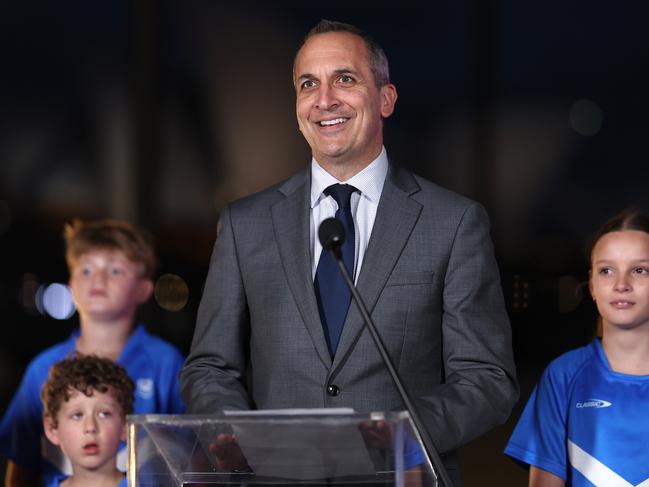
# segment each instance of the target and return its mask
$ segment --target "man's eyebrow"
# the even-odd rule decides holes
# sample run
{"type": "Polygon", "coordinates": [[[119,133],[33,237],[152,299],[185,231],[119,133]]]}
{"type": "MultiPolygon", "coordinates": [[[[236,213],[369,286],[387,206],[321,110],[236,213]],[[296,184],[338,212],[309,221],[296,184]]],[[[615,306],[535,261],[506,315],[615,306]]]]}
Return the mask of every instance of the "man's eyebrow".
{"type": "Polygon", "coordinates": [[[296,78],[298,80],[314,79],[315,77],[313,74],[309,73],[305,73],[296,78]]]}
{"type": "MultiPolygon", "coordinates": [[[[356,71],[355,70],[351,68],[344,67],[342,68],[338,68],[333,71],[334,75],[350,74],[354,75],[358,75],[356,71]]],[[[295,79],[300,80],[312,79],[316,79],[318,78],[314,75],[310,73],[304,73],[299,76],[295,79]]]]}
{"type": "Polygon", "coordinates": [[[357,73],[356,71],[350,68],[341,68],[334,70],[334,73],[339,75],[342,74],[351,74],[356,75],[357,73]]]}

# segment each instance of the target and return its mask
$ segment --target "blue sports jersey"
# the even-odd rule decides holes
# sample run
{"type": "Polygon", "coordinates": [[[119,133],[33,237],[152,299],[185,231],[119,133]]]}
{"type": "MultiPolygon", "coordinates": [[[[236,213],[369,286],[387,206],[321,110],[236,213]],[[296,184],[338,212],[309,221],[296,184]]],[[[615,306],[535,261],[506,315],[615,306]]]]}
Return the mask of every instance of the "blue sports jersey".
{"type": "MultiPolygon", "coordinates": [[[[66,479],[67,481],[68,476],[62,475],[61,476],[57,476],[52,478],[50,483],[46,483],[43,487],[59,487],[61,483],[63,483],[66,479]]],[[[128,480],[126,476],[116,487],[128,487],[128,480]]]]}
{"type": "Polygon", "coordinates": [[[607,486],[649,486],[649,376],[628,375],[612,371],[598,339],[591,344],[564,354],[549,365],[531,396],[505,450],[506,454],[522,462],[542,469],[562,478],[568,486],[578,487],[607,486]]]}
{"type": "MultiPolygon", "coordinates": [[[[0,452],[19,466],[42,474],[46,485],[53,482],[55,478],[71,474],[71,465],[62,452],[45,438],[42,423],[43,407],[40,398],[40,393],[52,365],[75,352],[75,343],[80,333],[77,329],[67,340],[45,350],[35,357],[28,366],[18,390],[14,396],[0,424],[0,452]]],[[[134,414],[179,414],[185,412],[179,393],[179,373],[184,361],[182,354],[169,343],[148,333],[140,324],[134,330],[116,362],[124,367],[135,384],[134,414]]],[[[123,471],[126,467],[126,448],[123,444],[118,455],[118,467],[123,471]]]]}

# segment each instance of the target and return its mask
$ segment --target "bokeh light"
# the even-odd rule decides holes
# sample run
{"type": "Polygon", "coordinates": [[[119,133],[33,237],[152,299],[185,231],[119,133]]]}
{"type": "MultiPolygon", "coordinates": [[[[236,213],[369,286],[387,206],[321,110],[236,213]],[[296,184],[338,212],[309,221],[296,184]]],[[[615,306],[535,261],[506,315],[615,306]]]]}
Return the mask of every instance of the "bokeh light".
{"type": "Polygon", "coordinates": [[[594,136],[600,131],[603,123],[603,113],[600,107],[594,101],[587,99],[581,99],[572,104],[570,111],[570,122],[573,129],[578,133],[585,136],[594,136]]]}
{"type": "Polygon", "coordinates": [[[41,298],[42,308],[49,316],[58,320],[66,320],[72,316],[76,310],[69,287],[67,285],[59,283],[52,283],[44,288],[41,298]]]}
{"type": "Polygon", "coordinates": [[[174,312],[179,311],[187,304],[189,296],[189,289],[186,283],[180,276],[173,274],[163,274],[157,281],[155,285],[154,296],[157,303],[165,310],[174,312]]]}

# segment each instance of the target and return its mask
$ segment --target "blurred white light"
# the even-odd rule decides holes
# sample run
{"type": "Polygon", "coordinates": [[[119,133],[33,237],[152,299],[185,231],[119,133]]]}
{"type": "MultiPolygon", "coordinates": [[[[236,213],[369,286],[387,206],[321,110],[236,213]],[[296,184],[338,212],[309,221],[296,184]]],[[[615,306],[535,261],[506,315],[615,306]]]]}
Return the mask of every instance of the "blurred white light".
{"type": "Polygon", "coordinates": [[[581,99],[572,104],[569,115],[572,128],[578,133],[585,136],[595,136],[600,130],[603,123],[603,113],[601,109],[596,103],[591,100],[585,99],[581,99]]]}
{"type": "Polygon", "coordinates": [[[44,289],[42,296],[42,302],[43,308],[48,315],[58,320],[64,320],[70,318],[74,313],[76,309],[74,305],[69,287],[67,285],[58,283],[52,283],[44,289]]]}
{"type": "Polygon", "coordinates": [[[46,312],[44,308],[43,300],[44,292],[48,285],[43,284],[38,287],[34,296],[34,305],[36,309],[41,315],[45,316],[46,312]]]}

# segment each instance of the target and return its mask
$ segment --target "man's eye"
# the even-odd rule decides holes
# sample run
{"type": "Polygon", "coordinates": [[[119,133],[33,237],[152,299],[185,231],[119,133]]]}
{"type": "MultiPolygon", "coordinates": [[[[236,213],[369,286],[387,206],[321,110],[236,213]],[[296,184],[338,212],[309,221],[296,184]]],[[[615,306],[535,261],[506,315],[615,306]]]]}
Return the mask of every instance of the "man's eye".
{"type": "Polygon", "coordinates": [[[303,89],[307,89],[311,88],[315,86],[315,82],[312,80],[304,80],[306,81],[302,82],[301,87],[303,89]]]}
{"type": "Polygon", "coordinates": [[[642,274],[644,275],[649,274],[649,269],[648,269],[644,267],[638,267],[634,269],[634,272],[638,274],[642,274]]]}
{"type": "Polygon", "coordinates": [[[348,75],[342,75],[338,78],[340,82],[346,84],[351,83],[355,80],[354,79],[352,76],[348,75]]]}

